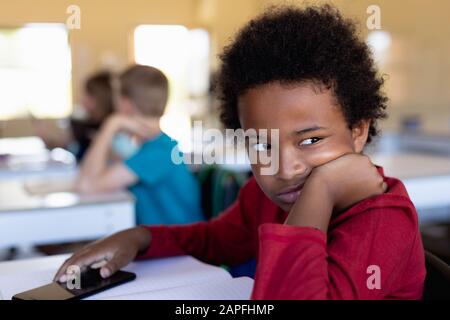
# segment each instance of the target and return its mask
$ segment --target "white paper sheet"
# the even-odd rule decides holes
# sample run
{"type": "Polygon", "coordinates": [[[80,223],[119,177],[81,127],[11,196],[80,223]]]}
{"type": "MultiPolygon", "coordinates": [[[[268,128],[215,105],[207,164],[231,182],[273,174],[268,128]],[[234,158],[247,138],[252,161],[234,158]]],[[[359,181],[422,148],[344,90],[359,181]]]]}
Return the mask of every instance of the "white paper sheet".
{"type": "Polygon", "coordinates": [[[189,285],[187,286],[159,290],[113,297],[110,297],[109,300],[249,300],[250,298],[253,286],[253,279],[246,277],[237,278],[222,280],[213,280],[209,282],[189,285]]]}
{"type": "MultiPolygon", "coordinates": [[[[137,262],[132,263],[122,270],[134,272],[138,276],[135,280],[89,297],[86,299],[107,299],[129,295],[136,295],[152,292],[156,293],[151,297],[158,297],[157,293],[164,289],[164,296],[169,296],[178,290],[170,291],[169,289],[201,284],[205,290],[204,294],[198,295],[199,299],[215,299],[212,283],[221,283],[216,287],[218,291],[223,291],[224,297],[233,297],[233,299],[243,299],[249,295],[248,290],[239,291],[241,285],[246,290],[247,279],[242,284],[233,280],[230,274],[222,268],[209,265],[189,256],[183,256],[137,262]]],[[[0,272],[0,296],[9,301],[13,295],[50,283],[60,263],[49,268],[47,258],[42,259],[33,259],[34,263],[23,262],[29,267],[25,270],[20,267],[20,262],[16,262],[16,268],[8,268],[9,271],[0,272]],[[38,264],[41,260],[45,268],[38,264]],[[9,270],[19,268],[20,271],[9,270]]],[[[196,296],[191,292],[201,292],[201,286],[195,286],[185,291],[179,291],[178,299],[191,299],[196,296]]],[[[218,294],[217,299],[221,299],[220,292],[218,294]]]]}

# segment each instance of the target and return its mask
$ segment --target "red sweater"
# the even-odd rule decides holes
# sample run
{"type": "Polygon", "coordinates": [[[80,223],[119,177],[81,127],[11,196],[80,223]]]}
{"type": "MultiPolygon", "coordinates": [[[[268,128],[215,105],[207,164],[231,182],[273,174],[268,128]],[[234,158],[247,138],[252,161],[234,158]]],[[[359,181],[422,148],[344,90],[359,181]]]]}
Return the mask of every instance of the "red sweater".
{"type": "Polygon", "coordinates": [[[425,274],[424,252],[419,231],[416,211],[401,181],[393,178],[383,177],[389,188],[386,193],[362,201],[330,221],[328,234],[313,228],[282,225],[288,215],[267,198],[253,178],[242,188],[236,202],[218,217],[210,221],[181,226],[156,226],[146,227],[152,232],[152,246],[138,259],[188,254],[208,263],[234,265],[243,263],[253,258],[258,259],[252,299],[421,299],[425,274]],[[378,287],[375,278],[378,274],[380,281],[378,287]]]}

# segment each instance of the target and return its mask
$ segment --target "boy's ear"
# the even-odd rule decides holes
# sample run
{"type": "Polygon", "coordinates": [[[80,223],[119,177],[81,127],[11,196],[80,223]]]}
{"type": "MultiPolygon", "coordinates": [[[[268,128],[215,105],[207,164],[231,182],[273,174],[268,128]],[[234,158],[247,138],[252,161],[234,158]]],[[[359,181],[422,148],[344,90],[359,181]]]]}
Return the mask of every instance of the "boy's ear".
{"type": "Polygon", "coordinates": [[[130,98],[123,96],[121,96],[120,99],[118,110],[120,112],[126,114],[133,114],[135,110],[135,107],[133,103],[130,98]]]}
{"type": "Polygon", "coordinates": [[[356,153],[361,153],[363,150],[368,138],[370,124],[370,120],[362,120],[357,124],[352,127],[352,138],[354,146],[354,149],[356,153]]]}

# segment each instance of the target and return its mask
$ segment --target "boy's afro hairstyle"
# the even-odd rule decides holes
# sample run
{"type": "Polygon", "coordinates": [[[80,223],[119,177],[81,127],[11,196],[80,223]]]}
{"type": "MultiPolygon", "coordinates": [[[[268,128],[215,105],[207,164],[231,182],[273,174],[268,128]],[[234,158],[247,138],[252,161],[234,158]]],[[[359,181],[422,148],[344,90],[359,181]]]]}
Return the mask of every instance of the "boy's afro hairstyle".
{"type": "Polygon", "coordinates": [[[350,128],[362,120],[370,120],[368,143],[378,134],[377,121],[386,117],[387,98],[381,90],[384,80],[378,75],[368,46],[358,38],[355,23],[351,20],[343,18],[337,9],[329,4],[317,7],[308,7],[303,9],[289,6],[273,7],[244,26],[230,45],[226,47],[221,55],[222,64],[217,81],[221,103],[220,110],[221,120],[227,128],[240,129],[237,107],[239,97],[251,88],[274,82],[289,84],[302,83],[309,81],[332,89],[337,102],[340,106],[350,128]]]}

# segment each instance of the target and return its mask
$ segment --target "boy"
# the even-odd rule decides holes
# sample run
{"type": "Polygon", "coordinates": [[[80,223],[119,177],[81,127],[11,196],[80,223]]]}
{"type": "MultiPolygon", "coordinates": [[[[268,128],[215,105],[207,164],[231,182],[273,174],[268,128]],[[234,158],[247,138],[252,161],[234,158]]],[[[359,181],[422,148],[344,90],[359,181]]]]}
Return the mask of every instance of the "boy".
{"type": "Polygon", "coordinates": [[[210,263],[236,265],[256,257],[257,263],[252,299],[421,299],[425,274],[423,249],[419,232],[416,212],[402,183],[397,179],[385,177],[381,168],[376,168],[362,152],[364,147],[377,133],[376,121],[385,116],[386,99],[381,92],[382,80],[378,78],[367,46],[356,37],[354,23],[345,19],[332,6],[274,9],[251,21],[241,30],[232,44],[226,48],[221,58],[223,63],[219,81],[222,97],[222,119],[228,128],[258,129],[279,129],[279,141],[249,144],[256,150],[276,150],[279,155],[279,169],[274,175],[261,175],[264,166],[258,163],[251,165],[254,176],[242,189],[236,202],[217,219],[188,226],[141,227],[119,233],[89,246],[66,261],[54,278],[65,281],[64,270],[71,264],[86,266],[101,260],[108,260],[100,272],[105,278],[136,257],[140,259],[187,254],[210,263]]]}
{"type": "Polygon", "coordinates": [[[171,151],[177,144],[159,129],[159,119],[163,115],[168,96],[168,80],[162,72],[149,66],[136,65],[129,68],[120,77],[120,94],[116,113],[107,119],[93,145],[88,151],[81,166],[77,188],[82,192],[99,192],[119,190],[128,187],[136,198],[137,224],[176,224],[189,223],[202,220],[200,205],[200,191],[197,182],[186,166],[174,164],[171,160],[171,151]],[[117,151],[127,157],[121,161],[108,166],[109,157],[115,138],[125,135],[130,138],[128,144],[117,144],[117,151]],[[128,151],[133,141],[137,141],[138,150],[128,151]],[[120,146],[125,146],[124,152],[120,152],[120,146]]]}

